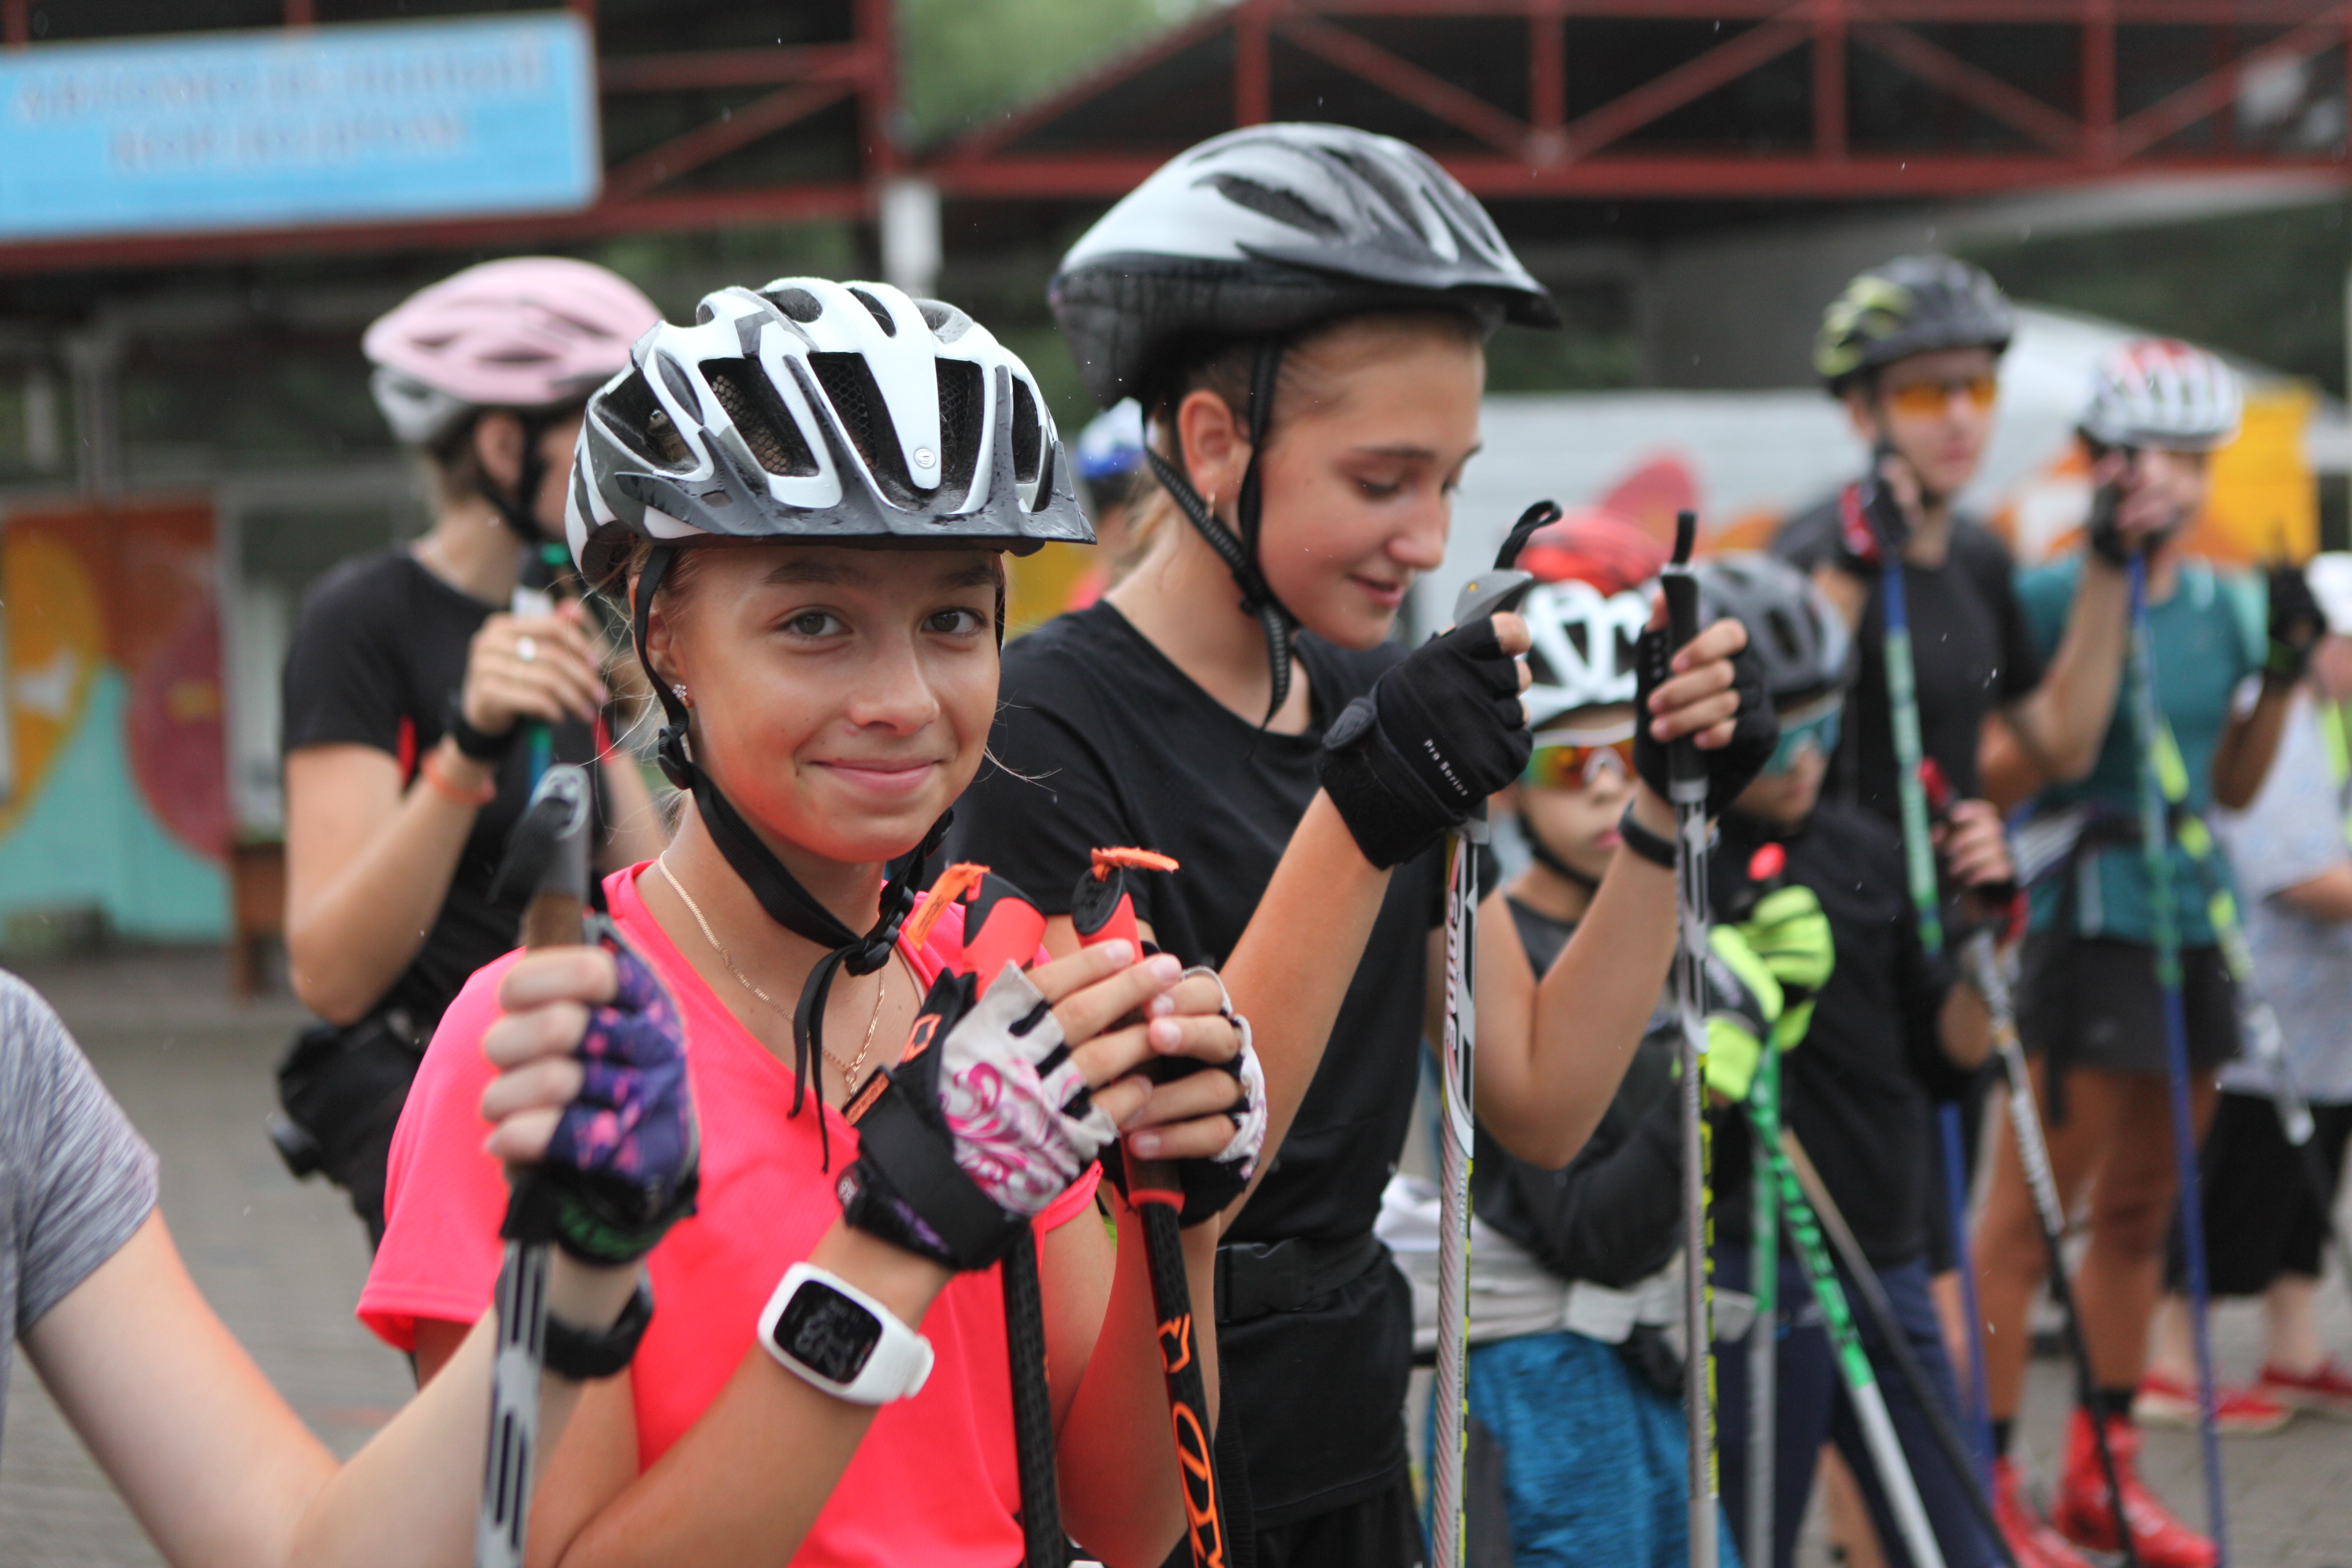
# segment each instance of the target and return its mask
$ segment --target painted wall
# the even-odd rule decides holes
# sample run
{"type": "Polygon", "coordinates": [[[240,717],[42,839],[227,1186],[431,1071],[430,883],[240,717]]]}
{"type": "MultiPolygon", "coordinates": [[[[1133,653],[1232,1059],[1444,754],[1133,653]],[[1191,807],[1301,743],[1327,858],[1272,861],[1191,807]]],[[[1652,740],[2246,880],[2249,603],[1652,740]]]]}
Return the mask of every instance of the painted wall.
{"type": "Polygon", "coordinates": [[[206,502],[98,505],[12,512],[0,521],[0,605],[5,605],[5,726],[9,742],[0,813],[0,918],[97,909],[116,935],[151,941],[217,940],[226,932],[226,858],[229,843],[214,517],[206,502]]]}

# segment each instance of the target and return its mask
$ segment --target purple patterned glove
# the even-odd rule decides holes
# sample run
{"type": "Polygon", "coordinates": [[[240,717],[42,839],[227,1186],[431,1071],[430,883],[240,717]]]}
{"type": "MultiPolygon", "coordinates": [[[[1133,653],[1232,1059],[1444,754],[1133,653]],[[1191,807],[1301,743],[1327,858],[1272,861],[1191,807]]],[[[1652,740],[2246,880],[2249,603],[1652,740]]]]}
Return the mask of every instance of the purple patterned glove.
{"type": "Polygon", "coordinates": [[[524,1240],[552,1240],[583,1261],[600,1266],[630,1265],[651,1250],[677,1220],[693,1212],[698,1180],[698,1135],[688,1081],[682,1021],[675,1004],[649,966],[625,945],[609,921],[598,919],[589,933],[614,955],[619,982],[614,1001],[593,1009],[577,1051],[585,1076],[581,1091],[563,1110],[541,1162],[519,1176],[503,1234],[524,1240]]]}

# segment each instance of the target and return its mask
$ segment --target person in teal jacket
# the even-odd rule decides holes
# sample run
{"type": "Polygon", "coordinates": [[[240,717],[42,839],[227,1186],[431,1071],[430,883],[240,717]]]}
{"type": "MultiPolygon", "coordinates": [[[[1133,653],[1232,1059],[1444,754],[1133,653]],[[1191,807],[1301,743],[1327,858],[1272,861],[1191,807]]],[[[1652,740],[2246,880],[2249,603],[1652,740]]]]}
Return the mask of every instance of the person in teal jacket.
{"type": "MultiPolygon", "coordinates": [[[[2126,345],[2101,365],[2080,431],[2097,483],[2085,548],[2115,560],[2131,549],[2117,516],[2163,508],[2169,523],[2145,546],[2153,687],[2163,722],[2153,738],[2139,734],[2126,691],[2119,699],[2094,766],[2083,778],[2044,788],[2032,802],[2018,848],[2033,896],[2019,992],[2019,1029],[2032,1062],[2055,1177],[2070,1210],[2089,1190],[2089,1244],[2074,1282],[2101,1408],[2073,1414],[2049,1529],[2036,1531],[2032,1555],[2052,1568],[2074,1568],[2076,1546],[2114,1552],[2123,1545],[2098,1461],[2092,1421],[2105,1422],[2126,1489],[2126,1511],[2143,1568],[2209,1568],[2213,1544],[2171,1514],[2136,1479],[2130,1405],[2140,1378],[2178,1183],[2168,1124],[2167,1065],[2148,879],[2137,829],[2143,745],[2174,752],[2170,878],[2179,913],[2194,1111],[2201,1129],[2215,1105],[2215,1072],[2239,1047],[2236,994],[2207,905],[2229,876],[2217,849],[2200,855],[2202,816],[2216,803],[2241,807],[2257,793],[2275,750],[2289,695],[2317,632],[2310,597],[2184,553],[2179,536],[2207,499],[2210,455],[2236,437],[2242,400],[2233,374],[2214,356],[2182,343],[2149,340],[2126,345]]],[[[2043,1280],[2044,1253],[2011,1131],[2005,1125],[1976,1245],[1996,1442],[2003,1464],[2021,1399],[2031,1300],[2043,1280]]],[[[2085,560],[2079,554],[2022,573],[2017,586],[2032,634],[2045,655],[2060,642],[2085,560]]]]}

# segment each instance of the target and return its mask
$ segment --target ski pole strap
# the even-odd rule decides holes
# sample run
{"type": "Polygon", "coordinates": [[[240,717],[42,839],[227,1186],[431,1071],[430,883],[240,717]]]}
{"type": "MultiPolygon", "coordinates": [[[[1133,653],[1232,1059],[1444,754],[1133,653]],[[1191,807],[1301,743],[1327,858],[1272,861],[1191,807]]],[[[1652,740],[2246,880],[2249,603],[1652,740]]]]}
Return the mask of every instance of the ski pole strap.
{"type": "Polygon", "coordinates": [[[1943,942],[1937,875],[1925,790],[1920,772],[1923,749],[1916,696],[1916,669],[1909,631],[1901,556],[1890,551],[1880,578],[1885,625],[1884,648],[1907,888],[1913,903],[1921,942],[1930,956],[1941,953],[1943,942]]]}

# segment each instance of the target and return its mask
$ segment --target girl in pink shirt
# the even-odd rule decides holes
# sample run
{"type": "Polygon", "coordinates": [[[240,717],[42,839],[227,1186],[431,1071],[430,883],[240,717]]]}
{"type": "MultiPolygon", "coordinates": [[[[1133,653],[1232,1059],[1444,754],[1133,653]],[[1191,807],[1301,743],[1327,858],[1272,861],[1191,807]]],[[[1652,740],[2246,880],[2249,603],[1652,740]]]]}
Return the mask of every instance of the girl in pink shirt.
{"type": "MultiPolygon", "coordinates": [[[[1001,979],[964,1017],[940,977],[988,961],[964,952],[963,906],[917,900],[950,805],[978,770],[995,705],[1005,550],[1088,538],[1049,418],[1022,363],[960,310],[878,286],[800,279],[712,294],[694,327],[656,327],[589,405],[572,482],[569,535],[584,576],[632,609],[638,651],[668,714],[660,760],[691,801],[665,855],[605,879],[614,926],[674,1000],[702,1134],[700,1205],[646,1259],[656,1309],[633,1367],[590,1389],[544,1469],[530,1539],[534,1563],[780,1563],[1006,1567],[1023,1555],[1003,1312],[991,1226],[1029,1220],[1038,1255],[1064,1526],[1107,1563],[1158,1563],[1185,1527],[1139,1224],[1098,1224],[1093,1152],[1173,1162],[1209,1213],[1246,1181],[1265,1125],[1263,1083],[1215,980],[1113,941],[1001,979]],[[1226,1067],[1154,1085],[1142,1069],[1162,1056],[1226,1067]],[[815,1319],[876,1348],[837,1360],[815,1319]],[[954,1165],[906,1152],[910,1124],[954,1165]],[[918,1331],[930,1359],[927,1379],[908,1372],[918,1331]],[[856,1089],[867,1138],[840,1113],[856,1089]],[[762,1304],[782,1314],[763,1344],[762,1304]]],[[[360,1309],[431,1378],[490,1300],[505,1163],[535,1159],[583,1070],[573,1053],[590,1006],[614,994],[615,960],[604,947],[514,955],[477,973],[444,1016],[401,1121],[389,1169],[386,1235],[360,1309]]],[[[1186,1231],[1185,1256],[1212,1388],[1213,1226],[1186,1231]]]]}

